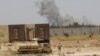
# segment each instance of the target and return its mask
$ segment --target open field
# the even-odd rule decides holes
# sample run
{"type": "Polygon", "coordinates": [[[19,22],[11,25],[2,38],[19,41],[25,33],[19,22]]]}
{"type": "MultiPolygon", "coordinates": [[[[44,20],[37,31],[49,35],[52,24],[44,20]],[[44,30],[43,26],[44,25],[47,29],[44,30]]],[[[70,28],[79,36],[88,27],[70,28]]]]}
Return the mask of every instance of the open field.
{"type": "Polygon", "coordinates": [[[58,43],[61,43],[62,45],[62,53],[64,53],[64,55],[69,56],[90,56],[88,55],[93,56],[94,54],[98,54],[96,55],[100,56],[100,35],[95,35],[90,38],[88,35],[82,35],[78,36],[72,36],[68,37],[62,36],[52,36],[51,39],[51,45],[52,49],[55,49],[54,53],[55,52],[59,52],[57,51],[58,43]],[[72,53],[70,54],[67,53],[72,53]]]}
{"type": "Polygon", "coordinates": [[[68,36],[70,37],[62,36],[51,36],[51,41],[54,41],[56,40],[59,41],[57,40],[62,41],[76,41],[89,40],[99,40],[100,39],[100,35],[95,35],[90,38],[89,35],[75,35],[73,36],[68,36]]]}
{"type": "Polygon", "coordinates": [[[42,53],[43,54],[40,53],[36,54],[32,53],[28,54],[18,54],[17,50],[18,48],[17,43],[16,42],[12,43],[12,46],[7,46],[8,43],[1,43],[0,46],[0,55],[3,56],[60,56],[58,55],[63,56],[96,56],[94,55],[100,56],[100,35],[95,35],[91,38],[90,38],[86,35],[87,36],[83,36],[79,35],[81,36],[72,36],[68,37],[62,36],[53,36],[50,38],[51,42],[50,40],[51,43],[52,53],[48,54],[42,53]],[[62,49],[60,54],[59,55],[58,48],[58,43],[61,43],[62,45],[62,49]]]}

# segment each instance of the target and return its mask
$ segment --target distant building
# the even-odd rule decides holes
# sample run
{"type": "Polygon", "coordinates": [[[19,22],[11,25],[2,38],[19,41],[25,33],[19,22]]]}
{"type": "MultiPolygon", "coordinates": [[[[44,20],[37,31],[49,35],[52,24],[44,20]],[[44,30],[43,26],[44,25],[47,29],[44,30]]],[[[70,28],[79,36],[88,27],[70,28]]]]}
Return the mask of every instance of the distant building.
{"type": "Polygon", "coordinates": [[[25,41],[29,40],[27,41],[34,39],[32,38],[36,38],[43,39],[45,41],[49,41],[49,24],[18,24],[14,25],[6,25],[2,26],[4,25],[0,26],[0,32],[1,36],[0,34],[0,40],[3,42],[8,42],[21,41],[25,41]]]}

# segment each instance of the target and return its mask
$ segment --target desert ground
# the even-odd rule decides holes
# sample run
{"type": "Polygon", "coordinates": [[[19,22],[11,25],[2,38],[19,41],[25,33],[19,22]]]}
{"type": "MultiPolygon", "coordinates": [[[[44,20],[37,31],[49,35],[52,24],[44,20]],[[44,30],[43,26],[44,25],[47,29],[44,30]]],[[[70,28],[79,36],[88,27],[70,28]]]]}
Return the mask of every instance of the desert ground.
{"type": "Polygon", "coordinates": [[[90,38],[88,35],[79,35],[81,36],[77,35],[79,36],[72,36],[68,37],[64,36],[52,36],[51,39],[52,40],[51,43],[52,48],[55,49],[54,52],[58,52],[57,49],[57,44],[60,42],[62,45],[62,50],[61,55],[65,56],[63,55],[68,56],[92,56],[96,55],[100,56],[100,35],[95,35],[90,38]]]}
{"type": "Polygon", "coordinates": [[[100,56],[100,35],[95,35],[90,38],[88,35],[79,35],[81,36],[77,35],[79,36],[68,36],[70,37],[62,36],[52,36],[51,35],[50,40],[52,51],[53,52],[48,54],[44,53],[37,53],[39,54],[30,53],[24,54],[26,53],[23,54],[19,54],[17,51],[18,47],[17,44],[19,43],[15,42],[10,44],[8,43],[0,43],[0,56],[100,56]],[[60,53],[59,54],[58,48],[58,44],[61,43],[62,44],[62,48],[60,53]]]}

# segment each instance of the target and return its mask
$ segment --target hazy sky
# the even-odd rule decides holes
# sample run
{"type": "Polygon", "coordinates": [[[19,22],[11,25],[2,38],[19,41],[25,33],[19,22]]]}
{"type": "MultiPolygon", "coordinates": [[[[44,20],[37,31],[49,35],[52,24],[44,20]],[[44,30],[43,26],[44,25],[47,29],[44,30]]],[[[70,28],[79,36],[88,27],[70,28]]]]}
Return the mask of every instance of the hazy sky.
{"type": "MultiPolygon", "coordinates": [[[[0,24],[6,24],[10,23],[8,24],[15,23],[24,23],[43,22],[47,21],[47,20],[40,17],[37,12],[39,9],[38,10],[38,5],[36,6],[35,2],[39,1],[41,0],[0,0],[0,24]]],[[[100,0],[55,0],[56,3],[62,16],[66,15],[67,14],[68,14],[74,17],[76,19],[73,19],[81,22],[82,22],[83,18],[82,20],[83,16],[86,16],[84,17],[88,19],[86,20],[94,24],[98,24],[99,26],[100,22],[99,23],[100,19],[100,15],[99,17],[100,13],[100,5],[99,7],[100,3],[100,0]]]]}
{"type": "Polygon", "coordinates": [[[83,16],[85,16],[85,17],[89,23],[98,24],[100,24],[99,20],[100,22],[100,0],[56,0],[56,2],[59,7],[59,9],[63,15],[68,14],[72,16],[77,19],[77,20],[82,21],[83,16]]]}

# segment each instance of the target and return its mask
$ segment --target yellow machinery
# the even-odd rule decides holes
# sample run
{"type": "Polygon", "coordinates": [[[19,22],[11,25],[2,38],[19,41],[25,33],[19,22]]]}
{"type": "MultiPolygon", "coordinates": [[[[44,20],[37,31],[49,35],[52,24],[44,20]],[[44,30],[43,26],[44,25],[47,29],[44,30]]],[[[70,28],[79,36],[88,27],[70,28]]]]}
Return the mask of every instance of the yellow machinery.
{"type": "Polygon", "coordinates": [[[38,53],[39,52],[45,52],[50,53],[51,51],[51,49],[48,43],[38,43],[38,39],[36,38],[32,39],[34,40],[28,41],[24,41],[19,43],[19,46],[18,51],[21,52],[29,52],[30,51],[38,53]]]}

